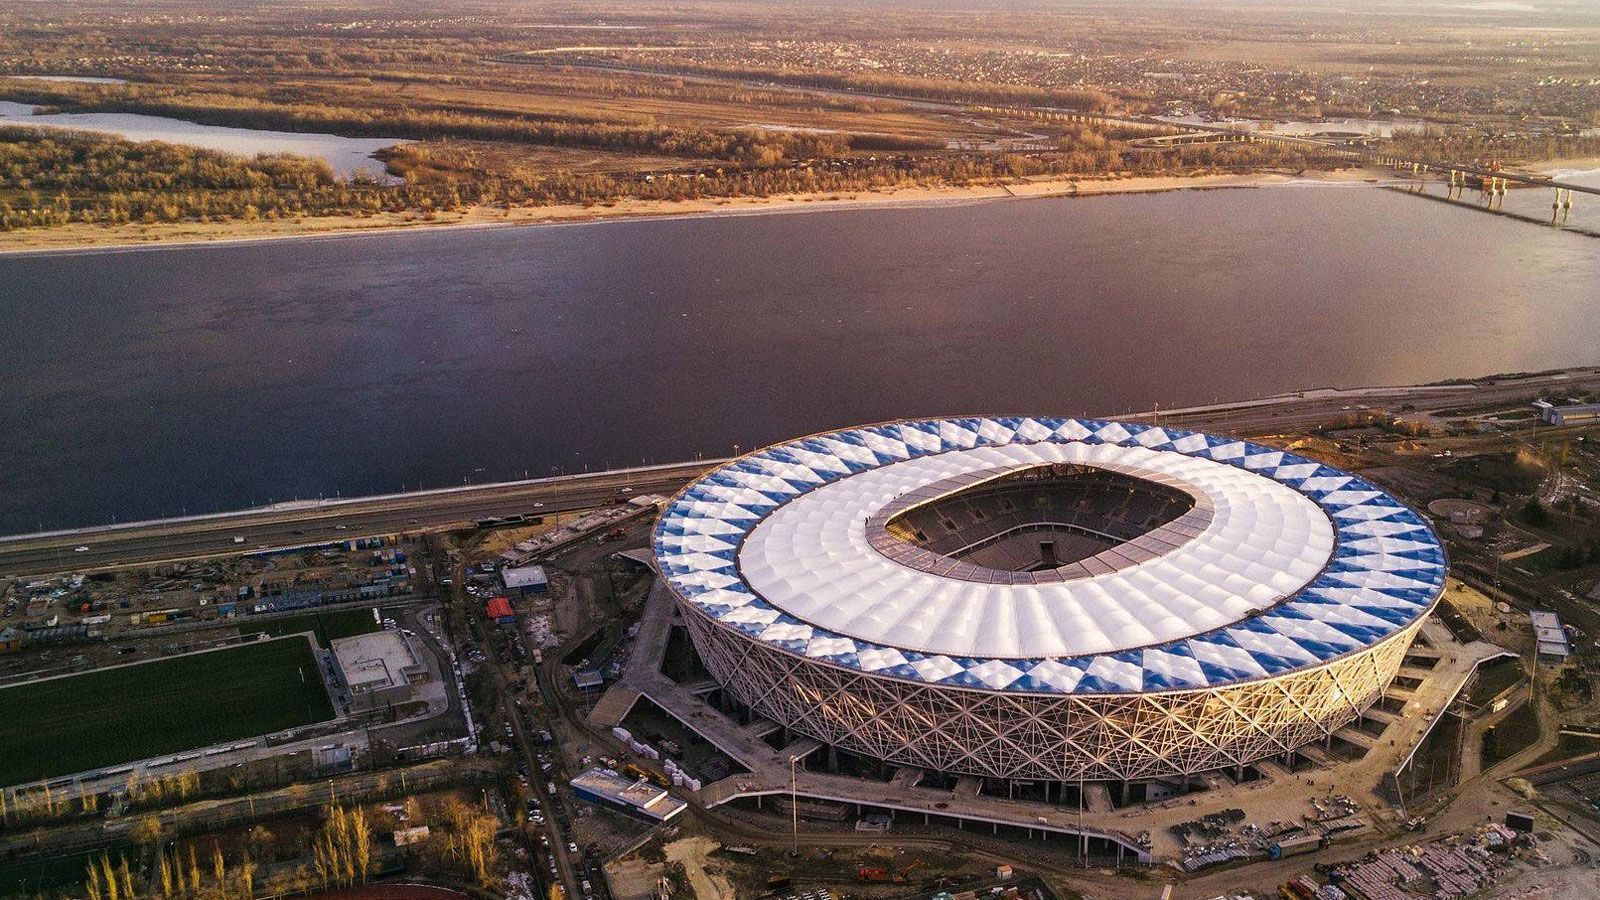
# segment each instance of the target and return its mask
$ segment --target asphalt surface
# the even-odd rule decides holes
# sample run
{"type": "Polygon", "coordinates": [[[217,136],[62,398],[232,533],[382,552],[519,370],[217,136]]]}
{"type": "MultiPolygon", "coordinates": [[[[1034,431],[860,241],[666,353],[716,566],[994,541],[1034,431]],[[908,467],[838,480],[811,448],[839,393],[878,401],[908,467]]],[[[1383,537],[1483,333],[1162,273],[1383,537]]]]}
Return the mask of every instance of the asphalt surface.
{"type": "MultiPolygon", "coordinates": [[[[643,493],[671,494],[698,475],[725,460],[705,460],[668,465],[383,497],[307,502],[225,514],[0,538],[0,576],[28,576],[207,557],[330,542],[370,535],[443,528],[492,517],[546,514],[599,507],[643,493]]],[[[1253,435],[1287,432],[1329,421],[1342,413],[1363,409],[1399,411],[1404,405],[1416,412],[1514,402],[1546,392],[1556,397],[1600,388],[1600,370],[1586,369],[1514,378],[1484,379],[1480,383],[1450,387],[1389,387],[1348,390],[1322,390],[1179,410],[1099,413],[1226,434],[1253,435]]]]}
{"type": "Polygon", "coordinates": [[[605,506],[623,498],[653,493],[669,495],[719,460],[492,485],[475,488],[282,506],[219,515],[0,538],[0,575],[26,576],[198,558],[339,541],[371,535],[442,528],[494,517],[543,515],[605,506]]]}

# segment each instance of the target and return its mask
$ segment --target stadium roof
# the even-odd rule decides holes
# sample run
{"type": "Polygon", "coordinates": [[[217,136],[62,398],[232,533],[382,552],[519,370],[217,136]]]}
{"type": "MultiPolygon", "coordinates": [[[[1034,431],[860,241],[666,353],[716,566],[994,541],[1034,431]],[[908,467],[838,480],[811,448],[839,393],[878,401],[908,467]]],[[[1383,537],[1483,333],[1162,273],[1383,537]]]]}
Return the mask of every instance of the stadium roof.
{"type": "Polygon", "coordinates": [[[728,464],[686,488],[663,513],[654,540],[662,571],[679,594],[721,624],[786,651],[858,670],[918,681],[999,690],[1079,694],[1199,688],[1283,674],[1365,648],[1402,629],[1430,609],[1444,583],[1446,558],[1426,521],[1373,484],[1303,457],[1244,441],[1172,429],[1100,420],[1040,418],[970,418],[892,423],[819,435],[766,449],[728,464]],[[1056,582],[1028,574],[1004,583],[948,577],[891,559],[873,538],[868,522],[908,494],[953,480],[975,482],[1033,465],[1059,462],[1109,469],[1184,489],[1208,515],[1192,533],[1056,582]]]}

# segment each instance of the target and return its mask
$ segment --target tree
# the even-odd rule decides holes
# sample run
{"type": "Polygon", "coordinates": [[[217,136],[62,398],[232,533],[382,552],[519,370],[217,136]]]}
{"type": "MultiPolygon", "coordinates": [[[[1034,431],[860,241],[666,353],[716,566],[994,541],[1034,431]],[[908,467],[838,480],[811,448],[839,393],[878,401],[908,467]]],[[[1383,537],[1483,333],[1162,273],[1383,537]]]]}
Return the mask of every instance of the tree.
{"type": "Polygon", "coordinates": [[[1548,512],[1536,494],[1528,500],[1521,511],[1520,516],[1523,522],[1534,527],[1544,527],[1548,525],[1550,520],[1548,512]]]}
{"type": "Polygon", "coordinates": [[[274,856],[276,844],[276,836],[263,825],[257,824],[251,828],[248,834],[248,840],[251,852],[254,857],[266,859],[270,861],[274,856]]]}
{"type": "Polygon", "coordinates": [[[130,835],[135,842],[143,846],[151,846],[159,843],[163,834],[163,829],[159,817],[154,815],[150,815],[143,818],[136,824],[130,835]]]}

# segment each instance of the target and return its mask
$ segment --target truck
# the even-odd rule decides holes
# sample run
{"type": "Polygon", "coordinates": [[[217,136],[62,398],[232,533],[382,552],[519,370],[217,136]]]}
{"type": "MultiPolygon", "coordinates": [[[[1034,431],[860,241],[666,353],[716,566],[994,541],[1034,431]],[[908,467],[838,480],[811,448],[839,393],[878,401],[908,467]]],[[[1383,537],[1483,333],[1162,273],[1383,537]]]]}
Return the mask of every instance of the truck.
{"type": "Polygon", "coordinates": [[[1313,852],[1325,845],[1325,840],[1321,834],[1304,834],[1298,836],[1283,838],[1269,845],[1268,850],[1269,859],[1276,860],[1301,854],[1313,852]]]}

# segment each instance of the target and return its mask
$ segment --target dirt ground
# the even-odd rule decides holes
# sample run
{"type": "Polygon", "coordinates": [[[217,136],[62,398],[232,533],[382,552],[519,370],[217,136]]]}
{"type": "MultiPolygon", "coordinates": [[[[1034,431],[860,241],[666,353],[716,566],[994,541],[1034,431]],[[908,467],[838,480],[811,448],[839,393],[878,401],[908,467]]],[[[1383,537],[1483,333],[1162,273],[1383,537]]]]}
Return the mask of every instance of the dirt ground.
{"type": "Polygon", "coordinates": [[[681,863],[697,897],[735,897],[732,883],[712,867],[708,867],[708,855],[720,845],[707,837],[688,837],[666,844],[663,849],[669,860],[681,863]]]}

